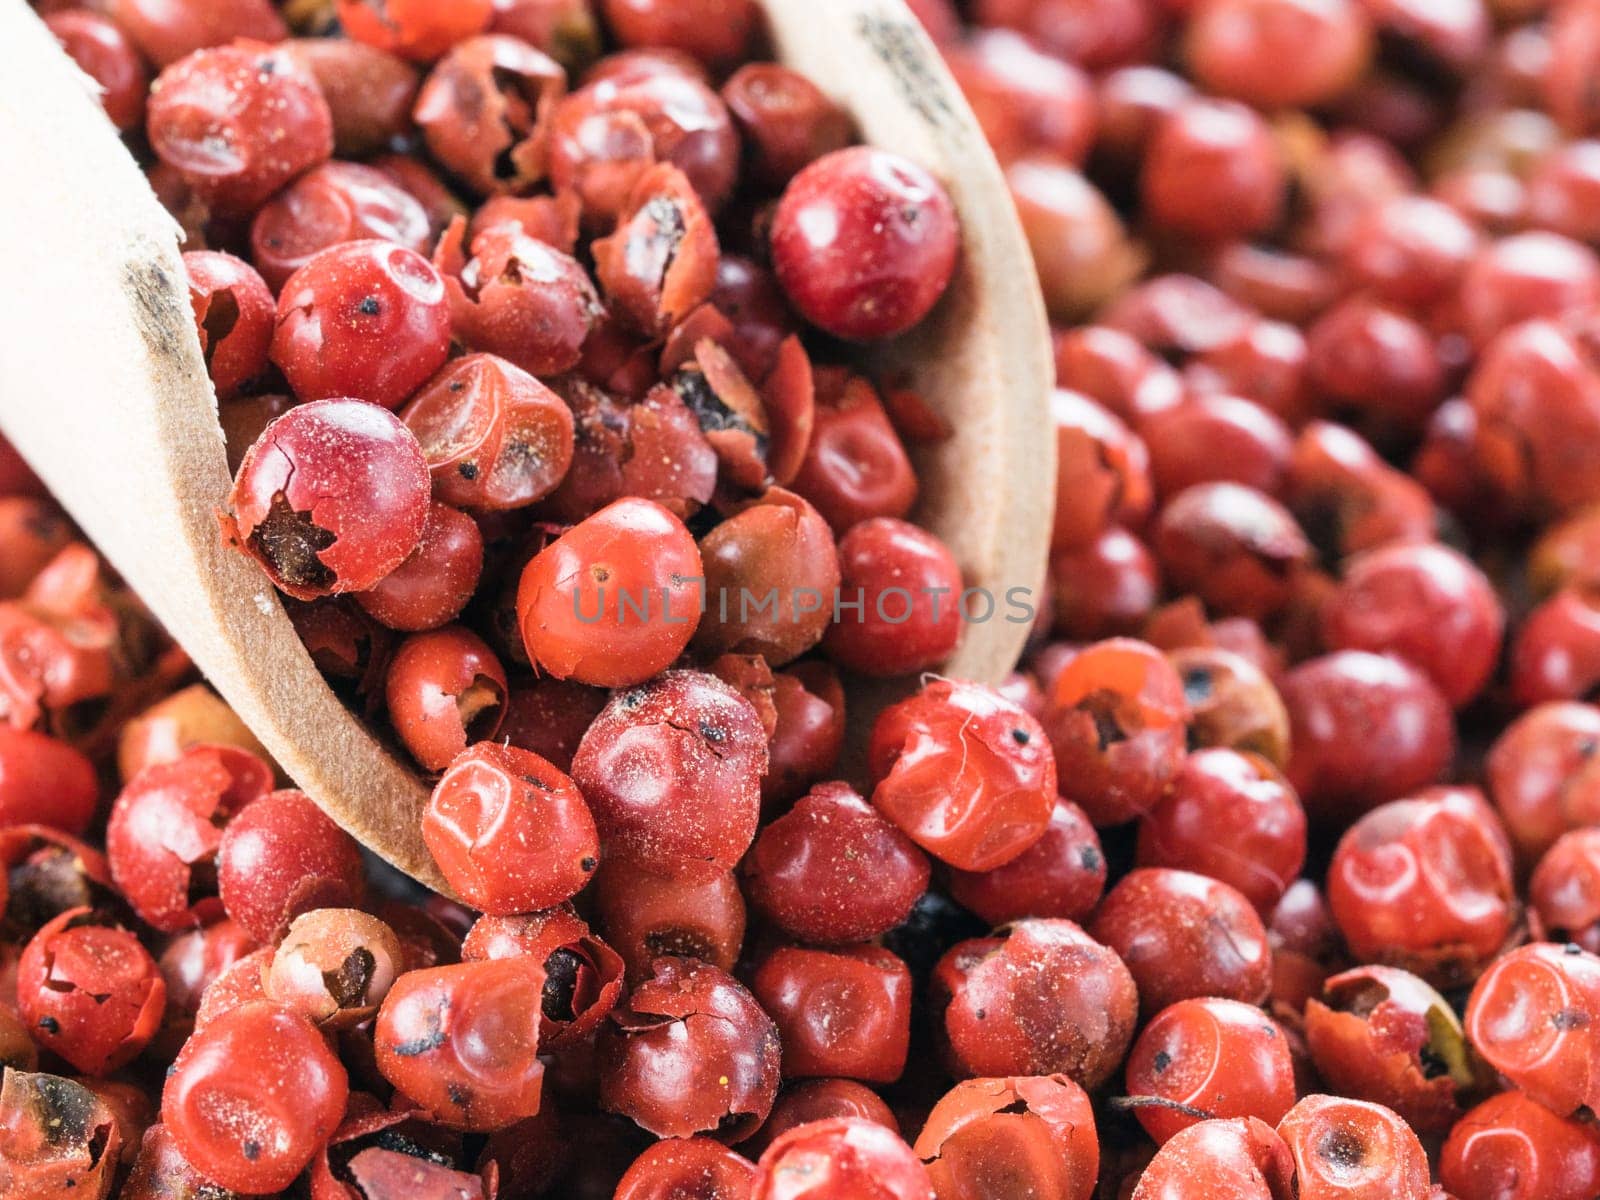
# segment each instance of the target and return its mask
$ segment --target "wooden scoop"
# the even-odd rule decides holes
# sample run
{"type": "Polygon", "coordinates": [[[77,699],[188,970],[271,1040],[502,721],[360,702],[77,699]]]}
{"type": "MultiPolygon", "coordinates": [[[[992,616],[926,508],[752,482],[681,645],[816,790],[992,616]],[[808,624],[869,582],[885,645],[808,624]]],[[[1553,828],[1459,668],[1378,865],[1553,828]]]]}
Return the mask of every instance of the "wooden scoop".
{"type": "MultiPolygon", "coordinates": [[[[1,253],[0,426],[80,525],[300,787],[365,845],[416,880],[445,890],[418,830],[429,788],[344,708],[319,675],[258,566],[221,543],[216,519],[230,488],[223,436],[188,303],[175,226],[100,111],[85,80],[22,0],[0,0],[0,159],[10,170],[1,253]]],[[[963,258],[949,294],[923,328],[882,352],[882,362],[948,420],[956,435],[919,457],[923,496],[917,519],[948,541],[972,586],[986,588],[1001,601],[994,620],[967,625],[948,674],[993,681],[1011,669],[1028,629],[1003,620],[1006,589],[1040,587],[1047,553],[1054,472],[1047,399],[1051,374],[1047,327],[1030,257],[996,162],[932,45],[899,0],[764,0],[778,54],[840,100],[855,116],[865,138],[918,160],[946,181],[962,220],[963,258]]]]}

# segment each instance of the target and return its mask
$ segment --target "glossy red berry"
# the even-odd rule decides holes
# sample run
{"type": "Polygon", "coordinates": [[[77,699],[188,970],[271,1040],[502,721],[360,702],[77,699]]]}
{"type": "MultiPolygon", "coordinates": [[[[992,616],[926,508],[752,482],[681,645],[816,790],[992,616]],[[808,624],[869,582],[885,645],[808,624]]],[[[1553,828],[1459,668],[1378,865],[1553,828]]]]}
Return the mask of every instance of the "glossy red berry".
{"type": "Polygon", "coordinates": [[[43,824],[74,834],[82,833],[93,815],[99,791],[93,765],[87,757],[67,743],[37,731],[13,728],[0,722],[0,824],[43,824]]]}
{"type": "Polygon", "coordinates": [[[937,666],[953,652],[960,636],[965,604],[961,570],[950,550],[932,533],[900,520],[882,516],[854,524],[838,543],[841,582],[833,620],[822,639],[823,651],[843,668],[873,676],[902,675],[937,666]]]}
{"type": "Polygon", "coordinates": [[[1203,1119],[1252,1117],[1275,1126],[1296,1102],[1295,1071],[1287,1034],[1269,1017],[1255,1006],[1221,998],[1190,998],[1161,1010],[1143,1029],[1130,1052],[1126,1068],[1126,1085],[1136,1118],[1159,1145],[1203,1119]]]}
{"type": "Polygon", "coordinates": [[[333,151],[332,114],[313,77],[282,48],[240,40],[231,45],[207,46],[166,67],[152,86],[145,128],[154,151],[219,215],[246,217],[297,175],[327,159],[333,151]]]}
{"type": "Polygon", "coordinates": [[[783,1078],[840,1077],[883,1083],[895,1082],[904,1070],[911,1029],[912,978],[904,963],[888,950],[868,944],[831,951],[784,946],[764,958],[751,977],[751,991],[776,1024],[782,1048],[783,1078]]]}
{"type": "Polygon", "coordinates": [[[915,1152],[927,1165],[937,1196],[983,1195],[1021,1186],[1063,1200],[1090,1200],[1101,1161],[1094,1116],[1087,1093],[1064,1075],[971,1079],[958,1084],[936,1103],[914,1145],[915,1152]]]}
{"type": "Polygon", "coordinates": [[[641,499],[626,499],[600,510],[544,549],[523,570],[517,596],[518,620],[530,660],[558,678],[613,688],[639,684],[671,665],[687,646],[698,622],[705,581],[698,547],[683,523],[660,505],[641,499]]]}
{"type": "Polygon", "coordinates": [[[950,897],[995,927],[1026,917],[1062,918],[1082,922],[1098,904],[1106,883],[1107,865],[1099,837],[1081,808],[1069,801],[1057,799],[1044,834],[1019,856],[998,867],[979,872],[950,870],[946,883],[950,897]]]}
{"type": "Polygon", "coordinates": [[[269,1002],[257,1001],[236,1007],[197,1030],[178,1057],[166,1079],[161,1106],[162,1122],[186,1160],[216,1184],[247,1193],[271,1193],[288,1187],[337,1128],[343,1116],[348,1092],[347,1072],[314,1025],[302,1017],[269,1002]]]}
{"type": "Polygon", "coordinates": [[[760,809],[759,780],[766,767],[765,737],[751,703],[712,675],[691,671],[670,671],[649,682],[617,693],[588,730],[574,758],[571,774],[593,813],[605,853],[663,869],[707,863],[727,870],[735,866],[754,839],[760,809]]]}
{"type": "Polygon", "coordinates": [[[1064,795],[1082,807],[1096,825],[1120,824],[1153,808],[1182,762],[1185,751],[1185,727],[1189,714],[1183,683],[1168,659],[1146,643],[1127,639],[1114,639],[1092,645],[1075,656],[1051,684],[1041,722],[1053,747],[1064,795]]]}
{"type": "Polygon", "coordinates": [[[1427,1157],[1415,1133],[1396,1113],[1378,1104],[1313,1093],[1301,1099],[1276,1127],[1294,1159],[1299,1198],[1310,1200],[1429,1200],[1430,1178],[1427,1157]]]}
{"type": "Polygon", "coordinates": [[[1437,788],[1378,807],[1351,826],[1341,839],[1328,872],[1328,899],[1333,916],[1352,952],[1361,960],[1400,966],[1446,986],[1471,980],[1503,947],[1514,928],[1516,905],[1510,849],[1493,811],[1473,788],[1437,788]]]}
{"type": "Polygon", "coordinates": [[[1518,1090],[1497,1094],[1471,1110],[1450,1132],[1439,1157],[1439,1181],[1461,1200],[1585,1200],[1600,1184],[1600,1135],[1586,1120],[1559,1117],[1518,1090]]]}
{"type": "Polygon", "coordinates": [[[263,943],[279,938],[296,915],[323,907],[357,907],[365,891],[365,874],[358,843],[320,810],[304,793],[292,789],[274,792],[250,803],[230,821],[215,852],[218,887],[227,914],[263,943]]]}
{"type": "Polygon", "coordinates": [[[248,264],[226,253],[215,251],[192,251],[183,256],[190,302],[208,371],[219,399],[230,400],[266,369],[276,303],[264,280],[248,264]]]}
{"type": "Polygon", "coordinates": [[[742,866],[745,891],[751,903],[781,930],[802,941],[821,944],[847,944],[879,936],[904,920],[929,883],[929,862],[914,843],[846,784],[836,782],[819,784],[761,831],[742,866]]]}
{"type": "Polygon", "coordinates": [[[890,1129],[861,1118],[835,1118],[798,1126],[779,1136],[761,1156],[750,1200],[933,1200],[935,1193],[925,1169],[911,1149],[890,1129]]]}
{"type": "Polygon", "coordinates": [[[1478,979],[1467,1005],[1466,1032],[1473,1045],[1494,1068],[1532,1098],[1562,1116],[1595,1099],[1599,1079],[1595,1070],[1592,1026],[1600,1000],[1600,960],[1576,947],[1539,943],[1518,948],[1493,962],[1478,979]]]}
{"type": "Polygon", "coordinates": [[[377,1066],[387,1080],[415,1102],[433,1121],[453,1129],[491,1132],[536,1114],[540,1110],[544,1071],[538,1052],[544,974],[538,964],[525,957],[465,962],[407,972],[389,989],[373,1029],[377,1066]]]}
{"type": "Polygon", "coordinates": [[[475,908],[493,915],[510,915],[548,908],[573,896],[587,884],[599,862],[599,839],[586,803],[571,779],[538,755],[511,747],[481,741],[456,757],[435,786],[422,819],[422,836],[454,891],[475,908]]]}
{"type": "Polygon", "coordinates": [[[1014,859],[1043,836],[1057,799],[1055,761],[1042,728],[1032,716],[994,691],[980,685],[934,679],[915,696],[885,710],[875,724],[868,753],[870,770],[875,780],[872,803],[912,839],[940,860],[966,871],[988,871],[1014,859]]]}
{"type": "Polygon", "coordinates": [[[754,1131],[769,1113],[779,1080],[780,1045],[776,1028],[746,988],[718,968],[690,959],[663,957],[654,963],[652,976],[634,987],[626,1002],[613,1011],[599,1046],[601,1107],[630,1118],[657,1137],[685,1137],[704,1132],[734,1142],[754,1131]]]}
{"type": "Polygon", "coordinates": [[[207,881],[214,879],[216,858],[225,824],[242,809],[268,793],[273,785],[271,769],[260,758],[231,746],[201,745],[189,748],[171,762],[152,764],[133,778],[116,799],[106,831],[107,854],[115,883],[143,921],[160,931],[171,932],[198,925],[218,913],[218,903],[207,881]]]}
{"type": "Polygon", "coordinates": [[[1298,876],[1306,856],[1306,819],[1296,794],[1276,768],[1262,758],[1216,747],[1189,754],[1160,803],[1140,821],[1137,859],[1139,866],[1177,868],[1209,876],[1234,887],[1263,913],[1270,911],[1298,876]]]}
{"type": "Polygon", "coordinates": [[[853,340],[874,340],[903,333],[921,321],[943,294],[953,274],[959,249],[959,232],[954,205],[942,185],[919,166],[889,151],[863,146],[832,152],[805,168],[788,184],[772,222],[771,239],[774,267],[785,292],[802,315],[825,331],[853,340]]]}
{"type": "Polygon", "coordinates": [[[1132,975],[1117,954],[1069,921],[1040,919],[1019,921],[991,937],[960,942],[943,956],[933,974],[931,992],[935,1013],[942,1013],[941,1028],[950,1067],[960,1077],[1060,1073],[1091,1090],[1107,1080],[1123,1059],[1137,1022],[1138,996],[1132,975]]]}
{"type": "Polygon", "coordinates": [[[744,1200],[749,1197],[756,1166],[747,1158],[711,1139],[695,1137],[657,1142],[638,1157],[616,1185],[615,1200],[744,1200]]]}
{"type": "Polygon", "coordinates": [[[472,743],[495,737],[503,719],[507,682],[504,668],[486,643],[462,626],[456,625],[410,636],[397,649],[389,665],[385,685],[385,702],[390,722],[401,743],[423,769],[430,772],[444,771],[472,743]]]}
{"type": "Polygon", "coordinates": [[[1187,1200],[1194,1196],[1198,1181],[1204,1180],[1207,1192],[1231,1200],[1292,1200],[1297,1195],[1294,1188],[1295,1164],[1287,1146],[1271,1127],[1254,1118],[1206,1119],[1174,1135],[1158,1152],[1139,1177],[1130,1200],[1187,1200]]]}
{"type": "Polygon", "coordinates": [[[371,588],[414,553],[422,538],[428,513],[429,482],[426,464],[413,436],[395,417],[374,405],[351,399],[330,399],[297,406],[272,422],[245,456],[230,496],[231,515],[223,517],[224,532],[237,547],[257,560],[280,589],[300,600],[371,588]]]}
{"type": "Polygon", "coordinates": [[[300,400],[353,396],[392,409],[398,408],[447,360],[450,331],[450,313],[442,277],[426,259],[412,250],[383,240],[369,239],[337,244],[317,253],[283,283],[270,355],[300,400]]]}

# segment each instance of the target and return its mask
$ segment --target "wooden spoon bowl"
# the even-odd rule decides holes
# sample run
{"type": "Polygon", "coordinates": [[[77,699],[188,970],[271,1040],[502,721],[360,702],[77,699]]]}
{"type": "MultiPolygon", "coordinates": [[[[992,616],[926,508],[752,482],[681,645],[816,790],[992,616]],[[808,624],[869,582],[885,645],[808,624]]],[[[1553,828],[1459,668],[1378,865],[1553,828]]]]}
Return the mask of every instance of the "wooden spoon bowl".
{"type": "MultiPolygon", "coordinates": [[[[0,0],[0,159],[14,165],[0,278],[10,318],[0,343],[0,426],[84,530],[298,785],[365,846],[426,885],[447,890],[418,830],[429,788],[340,703],[322,680],[262,572],[220,541],[216,519],[230,488],[223,436],[190,311],[176,228],[97,106],[84,79],[23,0],[0,0]]],[[[874,365],[915,390],[952,426],[955,435],[919,456],[923,496],[916,519],[950,544],[969,584],[1002,598],[1009,587],[1039,588],[1047,554],[1054,474],[1048,407],[1051,372],[1047,327],[1030,257],[1000,170],[935,49],[899,0],[763,0],[778,55],[830,92],[855,116],[866,142],[889,146],[927,166],[946,182],[961,218],[964,253],[949,295],[913,334],[874,351],[874,365]]],[[[1028,629],[997,618],[967,625],[946,673],[992,682],[1012,668],[1028,629]]]]}

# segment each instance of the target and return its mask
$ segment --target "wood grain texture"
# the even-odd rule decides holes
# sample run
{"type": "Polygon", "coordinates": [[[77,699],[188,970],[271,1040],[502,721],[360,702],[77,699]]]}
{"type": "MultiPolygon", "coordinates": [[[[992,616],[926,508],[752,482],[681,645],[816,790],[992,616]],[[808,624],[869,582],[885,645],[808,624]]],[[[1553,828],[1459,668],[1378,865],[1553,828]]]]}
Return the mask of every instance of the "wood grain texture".
{"type": "MultiPolygon", "coordinates": [[[[224,445],[184,287],[177,231],[94,102],[90,85],[21,0],[0,0],[0,159],[14,171],[0,243],[0,294],[9,320],[0,344],[0,425],[84,529],[296,783],[367,847],[428,886],[447,890],[418,833],[426,786],[355,719],[325,686],[262,573],[221,543],[216,519],[230,487],[224,445]]],[[[779,52],[855,113],[865,137],[925,163],[949,186],[963,225],[963,256],[952,290],[924,327],[882,351],[882,363],[925,396],[954,425],[956,437],[919,458],[925,492],[918,518],[950,542],[972,586],[1039,588],[1044,575],[1054,470],[1047,406],[1050,370],[1047,330],[1030,260],[998,167],[931,45],[897,0],[765,0],[779,52]]],[[[995,680],[1012,667],[1028,629],[998,621],[968,626],[949,673],[995,680]]]]}

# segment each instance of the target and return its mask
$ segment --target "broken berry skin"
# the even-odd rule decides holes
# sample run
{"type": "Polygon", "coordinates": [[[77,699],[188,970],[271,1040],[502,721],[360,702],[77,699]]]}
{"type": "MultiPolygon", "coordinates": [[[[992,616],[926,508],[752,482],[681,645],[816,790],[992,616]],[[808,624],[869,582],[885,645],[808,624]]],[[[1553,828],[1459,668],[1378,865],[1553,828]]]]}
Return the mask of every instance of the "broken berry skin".
{"type": "Polygon", "coordinates": [[[653,975],[635,986],[626,1001],[612,1012],[599,1044],[601,1108],[625,1115],[658,1137],[685,1137],[704,1133],[721,1141],[736,1142],[755,1130],[769,1113],[779,1083],[781,1047],[777,1028],[748,990],[722,970],[692,959],[661,957],[653,965],[653,975]]]}
{"type": "Polygon", "coordinates": [[[940,1195],[988,1194],[989,1188],[1032,1187],[1033,1194],[1069,1200],[1091,1200],[1100,1164],[1100,1150],[1092,1105],[1084,1090],[1063,1074],[965,1080],[946,1093],[934,1107],[914,1145],[940,1195]]]}
{"type": "Polygon", "coordinates": [[[191,251],[182,256],[189,285],[189,296],[203,355],[218,398],[225,401],[236,397],[244,386],[257,378],[266,368],[276,308],[271,290],[253,267],[231,255],[216,251],[191,251]]]}
{"type": "Polygon", "coordinates": [[[274,584],[293,598],[305,600],[371,588],[404,561],[420,544],[427,517],[430,491],[428,469],[414,435],[389,412],[357,399],[326,399],[297,406],[272,422],[246,454],[230,496],[230,512],[221,518],[224,535],[261,564],[274,584]]]}
{"type": "Polygon", "coordinates": [[[89,909],[72,909],[51,920],[27,943],[17,964],[17,1011],[38,1042],[86,1074],[101,1076],[129,1063],[147,1044],[161,1023],[167,989],[155,962],[131,931],[96,923],[89,909]]]}

